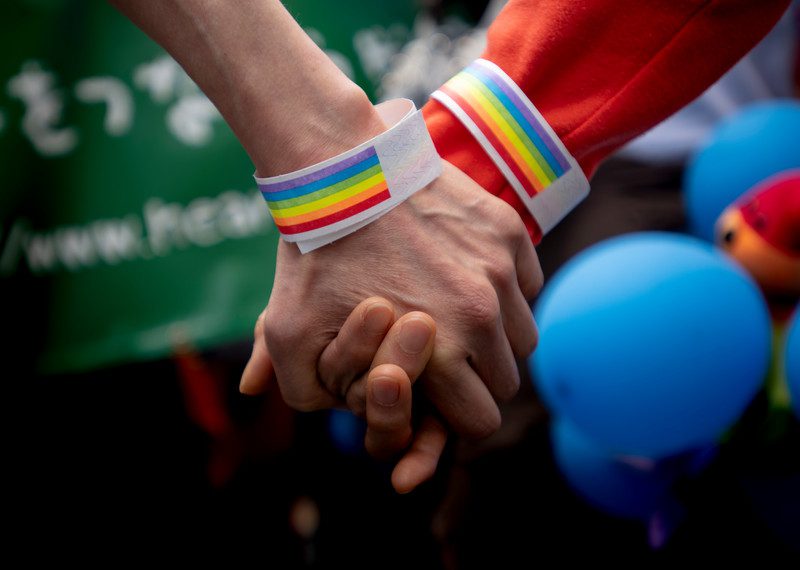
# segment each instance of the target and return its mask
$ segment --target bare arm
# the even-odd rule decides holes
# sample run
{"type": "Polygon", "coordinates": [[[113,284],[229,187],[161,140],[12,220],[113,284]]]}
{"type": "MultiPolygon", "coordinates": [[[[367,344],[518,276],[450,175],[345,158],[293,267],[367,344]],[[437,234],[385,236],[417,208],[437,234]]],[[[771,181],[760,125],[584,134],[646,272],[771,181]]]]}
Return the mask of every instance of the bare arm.
{"type": "Polygon", "coordinates": [[[353,147],[383,130],[383,125],[363,91],[346,77],[311,40],[278,0],[242,0],[234,3],[217,0],[111,0],[113,4],[174,57],[217,107],[238,138],[262,176],[284,173],[315,163],[353,147]]]}

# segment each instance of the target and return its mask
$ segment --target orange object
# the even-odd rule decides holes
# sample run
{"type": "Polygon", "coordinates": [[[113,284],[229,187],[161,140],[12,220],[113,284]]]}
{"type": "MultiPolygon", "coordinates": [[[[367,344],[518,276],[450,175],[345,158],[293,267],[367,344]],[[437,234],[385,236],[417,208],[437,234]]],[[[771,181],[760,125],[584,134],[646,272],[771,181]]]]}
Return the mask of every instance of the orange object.
{"type": "Polygon", "coordinates": [[[790,170],[772,177],[754,187],[721,214],[716,226],[717,243],[744,266],[767,294],[800,298],[800,170],[790,170]]]}

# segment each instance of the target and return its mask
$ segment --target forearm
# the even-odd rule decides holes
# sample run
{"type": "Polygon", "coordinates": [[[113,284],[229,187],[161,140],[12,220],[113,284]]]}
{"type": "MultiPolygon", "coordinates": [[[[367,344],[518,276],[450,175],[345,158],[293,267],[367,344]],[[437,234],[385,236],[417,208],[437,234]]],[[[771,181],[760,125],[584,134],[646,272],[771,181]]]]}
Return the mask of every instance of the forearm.
{"type": "Polygon", "coordinates": [[[260,175],[269,176],[293,170],[317,162],[353,147],[383,130],[383,125],[364,93],[343,74],[303,31],[278,0],[244,0],[233,3],[216,0],[168,0],[156,2],[145,0],[111,0],[111,2],[174,57],[217,107],[252,159],[260,175]]]}

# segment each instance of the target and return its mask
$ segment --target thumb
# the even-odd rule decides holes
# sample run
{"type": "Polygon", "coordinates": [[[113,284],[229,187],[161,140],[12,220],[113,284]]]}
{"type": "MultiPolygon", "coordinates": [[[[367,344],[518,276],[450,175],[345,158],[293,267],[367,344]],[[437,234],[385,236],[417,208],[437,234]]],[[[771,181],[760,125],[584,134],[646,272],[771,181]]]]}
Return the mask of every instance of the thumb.
{"type": "Polygon", "coordinates": [[[242,374],[239,387],[240,392],[247,395],[257,395],[266,391],[274,378],[274,367],[270,356],[268,350],[263,332],[264,322],[266,312],[266,308],[259,316],[256,323],[254,331],[254,340],[253,349],[250,357],[242,374]]]}

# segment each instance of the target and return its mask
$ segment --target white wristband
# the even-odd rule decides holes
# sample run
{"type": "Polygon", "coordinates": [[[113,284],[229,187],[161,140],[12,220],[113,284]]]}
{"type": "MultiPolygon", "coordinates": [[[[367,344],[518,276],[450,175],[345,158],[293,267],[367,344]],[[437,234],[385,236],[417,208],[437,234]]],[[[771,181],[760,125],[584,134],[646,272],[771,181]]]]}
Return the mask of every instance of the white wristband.
{"type": "Polygon", "coordinates": [[[405,99],[395,99],[377,105],[376,110],[389,128],[379,135],[344,153],[322,162],[291,173],[273,177],[255,179],[269,207],[274,220],[284,240],[297,243],[301,252],[306,253],[347,235],[370,223],[431,182],[442,173],[442,165],[422,117],[412,101],[405,99]]]}
{"type": "Polygon", "coordinates": [[[535,219],[544,235],[551,229],[589,193],[589,183],[577,162],[570,154],[554,131],[526,95],[504,71],[490,61],[479,58],[432,94],[432,98],[440,102],[462,122],[496,165],[535,219]]]}

